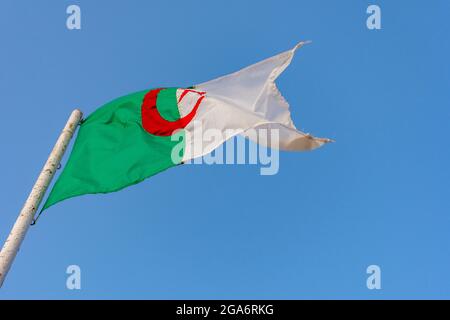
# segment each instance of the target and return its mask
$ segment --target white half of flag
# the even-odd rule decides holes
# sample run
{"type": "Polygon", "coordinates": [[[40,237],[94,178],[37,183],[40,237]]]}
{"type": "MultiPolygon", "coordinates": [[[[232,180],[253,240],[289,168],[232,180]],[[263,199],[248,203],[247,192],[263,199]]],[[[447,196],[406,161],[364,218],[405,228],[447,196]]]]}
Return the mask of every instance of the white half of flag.
{"type": "MultiPolygon", "coordinates": [[[[275,81],[291,62],[296,51],[306,43],[301,42],[292,49],[252,65],[233,73],[195,86],[195,91],[204,92],[205,97],[196,113],[195,119],[185,127],[185,148],[183,162],[208,154],[229,139],[239,134],[254,140],[254,136],[246,134],[251,129],[263,129],[270,130],[277,129],[279,133],[279,140],[276,145],[269,141],[256,141],[268,147],[277,147],[282,150],[295,151],[313,150],[333,140],[323,138],[317,138],[298,130],[292,121],[288,103],[281,94],[276,86],[275,81]],[[222,132],[221,138],[216,138],[212,141],[198,130],[204,132],[210,129],[218,130],[222,132]]],[[[185,95],[179,103],[180,116],[183,117],[190,113],[199,97],[198,93],[181,89],[176,93],[179,99],[183,93],[185,95]]]]}

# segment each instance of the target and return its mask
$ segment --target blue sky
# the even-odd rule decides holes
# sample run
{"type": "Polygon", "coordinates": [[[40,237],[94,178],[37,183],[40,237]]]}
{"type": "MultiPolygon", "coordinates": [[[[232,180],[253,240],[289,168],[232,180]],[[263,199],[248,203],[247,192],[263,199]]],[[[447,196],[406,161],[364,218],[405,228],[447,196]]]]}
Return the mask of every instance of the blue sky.
{"type": "Polygon", "coordinates": [[[450,150],[448,146],[450,108],[450,44],[448,18],[450,3],[444,0],[424,1],[195,1],[41,1],[3,0],[0,5],[0,84],[2,119],[0,134],[2,174],[0,184],[0,242],[5,239],[44,162],[71,110],[77,106],[87,114],[111,99],[134,91],[161,86],[188,86],[223,75],[292,47],[300,40],[313,40],[313,44],[302,49],[277,84],[291,105],[292,116],[298,127],[314,134],[335,139],[336,143],[309,153],[281,153],[280,172],[274,176],[260,176],[258,166],[221,166],[193,165],[174,168],[118,193],[71,199],[46,211],[36,227],[31,228],[0,294],[0,298],[136,298],[140,299],[285,298],[450,298],[450,193],[450,150]],[[82,291],[66,290],[66,267],[75,263],[82,269],[82,291]],[[66,7],[72,3],[82,7],[82,30],[66,29],[66,7]],[[367,5],[378,4],[382,11],[382,30],[367,30],[367,5]],[[368,290],[366,268],[374,263],[382,269],[382,290],[368,290]]]}

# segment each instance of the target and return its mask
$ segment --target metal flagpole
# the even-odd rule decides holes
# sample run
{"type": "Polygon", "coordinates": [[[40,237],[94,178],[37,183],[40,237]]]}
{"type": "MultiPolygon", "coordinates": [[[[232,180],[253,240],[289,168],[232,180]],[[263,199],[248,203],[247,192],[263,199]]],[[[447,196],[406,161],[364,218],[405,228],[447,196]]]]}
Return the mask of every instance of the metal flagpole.
{"type": "Polygon", "coordinates": [[[48,187],[58,167],[68,145],[76,129],[82,118],[82,112],[76,109],[72,113],[69,118],[38,178],[15,223],[0,253],[0,287],[1,287],[19,249],[28,229],[48,187]]]}

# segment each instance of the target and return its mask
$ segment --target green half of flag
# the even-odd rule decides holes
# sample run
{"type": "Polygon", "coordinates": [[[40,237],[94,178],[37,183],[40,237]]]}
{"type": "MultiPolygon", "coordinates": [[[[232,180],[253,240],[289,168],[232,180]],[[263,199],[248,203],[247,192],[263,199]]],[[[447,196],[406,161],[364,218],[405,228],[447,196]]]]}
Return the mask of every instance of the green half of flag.
{"type": "Polygon", "coordinates": [[[152,107],[159,117],[160,122],[174,124],[180,119],[177,103],[176,88],[169,88],[134,93],[115,100],[101,107],[82,122],[72,152],[64,169],[54,186],[42,210],[46,209],[55,204],[66,199],[86,194],[107,193],[117,191],[131,185],[136,184],[157,173],[179,164],[183,155],[184,136],[182,131],[177,132],[175,140],[172,135],[174,131],[159,132],[152,134],[144,128],[142,118],[145,98],[149,101],[155,100],[155,106],[147,105],[149,111],[152,107]],[[173,150],[178,150],[177,156],[172,156],[173,150]]]}

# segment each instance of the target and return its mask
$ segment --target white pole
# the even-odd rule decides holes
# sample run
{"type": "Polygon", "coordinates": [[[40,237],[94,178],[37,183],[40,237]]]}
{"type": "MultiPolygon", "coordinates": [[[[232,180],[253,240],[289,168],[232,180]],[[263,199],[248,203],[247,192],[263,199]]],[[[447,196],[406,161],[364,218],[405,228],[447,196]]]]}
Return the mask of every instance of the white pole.
{"type": "Polygon", "coordinates": [[[74,110],[68,120],[54,147],[37,180],[16,221],[0,253],[0,287],[1,287],[19,249],[28,229],[48,187],[53,177],[69,143],[76,129],[82,118],[82,112],[79,110],[74,110]]]}

